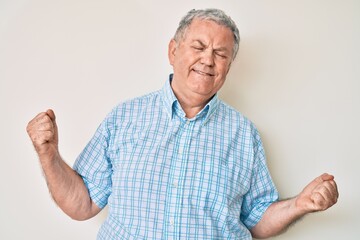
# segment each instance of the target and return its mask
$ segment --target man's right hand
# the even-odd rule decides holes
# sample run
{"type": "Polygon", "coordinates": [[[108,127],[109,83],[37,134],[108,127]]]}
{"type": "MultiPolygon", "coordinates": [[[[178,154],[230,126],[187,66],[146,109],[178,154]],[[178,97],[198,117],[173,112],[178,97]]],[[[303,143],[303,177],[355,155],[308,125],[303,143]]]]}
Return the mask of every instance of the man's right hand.
{"type": "Polygon", "coordinates": [[[39,157],[49,189],[55,201],[62,210],[73,219],[80,220],[86,220],[96,215],[101,210],[91,199],[88,190],[85,185],[83,180],[61,157],[58,150],[58,131],[54,112],[50,109],[45,112],[40,113],[27,124],[27,131],[39,156],[39,157]]]}
{"type": "Polygon", "coordinates": [[[45,158],[54,156],[54,154],[58,153],[58,131],[54,112],[50,109],[45,112],[40,113],[29,122],[27,126],[27,131],[38,154],[40,158],[45,157],[45,158]]]}

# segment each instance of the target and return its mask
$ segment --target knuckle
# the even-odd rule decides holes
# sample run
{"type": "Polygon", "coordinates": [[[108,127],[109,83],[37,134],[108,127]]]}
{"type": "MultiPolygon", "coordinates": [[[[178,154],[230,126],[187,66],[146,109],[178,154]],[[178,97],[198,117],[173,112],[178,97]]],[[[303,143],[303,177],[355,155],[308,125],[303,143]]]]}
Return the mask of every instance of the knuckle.
{"type": "Polygon", "coordinates": [[[31,129],[29,125],[27,125],[26,130],[28,134],[31,132],[31,129]]]}

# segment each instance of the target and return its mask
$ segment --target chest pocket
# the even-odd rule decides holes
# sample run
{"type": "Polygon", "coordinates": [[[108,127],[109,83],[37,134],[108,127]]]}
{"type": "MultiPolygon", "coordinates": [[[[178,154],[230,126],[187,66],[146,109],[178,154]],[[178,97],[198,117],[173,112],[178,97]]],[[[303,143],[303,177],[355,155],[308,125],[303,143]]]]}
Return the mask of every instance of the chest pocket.
{"type": "Polygon", "coordinates": [[[220,156],[212,157],[212,159],[205,156],[203,157],[198,157],[193,163],[189,163],[189,165],[193,165],[188,167],[189,176],[185,179],[188,179],[189,183],[189,190],[187,198],[189,206],[194,209],[194,208],[205,211],[213,211],[216,215],[224,213],[224,208],[227,204],[228,184],[229,178],[229,174],[228,167],[225,160],[220,156]]]}

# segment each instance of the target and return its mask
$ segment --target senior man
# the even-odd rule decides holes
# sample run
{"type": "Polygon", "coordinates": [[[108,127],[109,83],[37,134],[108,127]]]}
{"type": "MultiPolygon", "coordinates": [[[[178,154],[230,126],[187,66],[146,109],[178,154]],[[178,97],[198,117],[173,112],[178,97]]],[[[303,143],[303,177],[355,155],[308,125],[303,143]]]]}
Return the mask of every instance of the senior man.
{"type": "Polygon", "coordinates": [[[239,46],[239,32],[234,22],[223,11],[216,9],[191,10],[181,21],[173,39],[169,42],[168,57],[173,70],[162,89],[124,102],[115,107],[102,122],[91,140],[77,159],[73,168],[69,167],[60,156],[58,148],[58,132],[54,113],[51,109],[39,114],[28,124],[27,130],[38,154],[52,196],[61,209],[73,219],[84,220],[93,217],[108,204],[109,213],[98,234],[98,239],[237,239],[266,238],[280,233],[296,220],[308,213],[327,209],[337,202],[338,194],[333,175],[324,174],[312,181],[295,198],[280,200],[268,170],[259,133],[253,124],[240,113],[220,100],[217,93],[224,83],[239,46]]]}

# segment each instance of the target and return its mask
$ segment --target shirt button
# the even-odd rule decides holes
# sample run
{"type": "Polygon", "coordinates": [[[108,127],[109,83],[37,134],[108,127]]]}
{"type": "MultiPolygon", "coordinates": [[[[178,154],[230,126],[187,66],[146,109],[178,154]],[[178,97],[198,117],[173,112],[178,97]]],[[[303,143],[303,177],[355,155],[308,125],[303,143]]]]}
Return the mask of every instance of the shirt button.
{"type": "Polygon", "coordinates": [[[174,220],[171,219],[169,222],[172,227],[174,224],[174,220]]]}
{"type": "Polygon", "coordinates": [[[175,189],[176,188],[178,187],[178,184],[175,180],[172,185],[175,189]]]}

